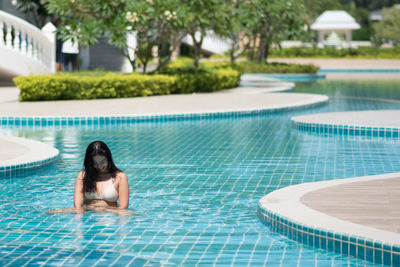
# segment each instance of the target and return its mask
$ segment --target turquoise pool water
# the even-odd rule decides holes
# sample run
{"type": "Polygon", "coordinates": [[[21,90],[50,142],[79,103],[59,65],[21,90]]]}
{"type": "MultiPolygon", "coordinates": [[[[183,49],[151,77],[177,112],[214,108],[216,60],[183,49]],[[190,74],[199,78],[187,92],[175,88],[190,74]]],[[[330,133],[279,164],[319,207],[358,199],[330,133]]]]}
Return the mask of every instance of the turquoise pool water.
{"type": "Polygon", "coordinates": [[[291,112],[251,117],[154,123],[141,123],[129,125],[100,126],[84,128],[72,127],[0,128],[0,133],[35,139],[54,146],[60,150],[61,157],[58,163],[31,173],[27,177],[0,178],[0,264],[14,266],[33,265],[100,266],[122,265],[141,266],[209,265],[228,266],[374,266],[367,262],[315,249],[290,240],[269,230],[257,217],[257,202],[263,195],[284,186],[306,182],[400,171],[400,140],[369,139],[349,136],[323,137],[298,131],[291,127],[290,116],[317,112],[374,109],[389,109],[400,108],[399,82],[348,82],[318,81],[298,84],[294,92],[326,93],[332,98],[328,105],[291,112]],[[72,207],[73,189],[76,174],[81,169],[86,146],[94,139],[101,139],[108,143],[118,166],[128,174],[130,186],[130,208],[140,215],[136,217],[121,217],[113,215],[88,213],[83,215],[49,215],[44,213],[47,209],[72,207]]]}

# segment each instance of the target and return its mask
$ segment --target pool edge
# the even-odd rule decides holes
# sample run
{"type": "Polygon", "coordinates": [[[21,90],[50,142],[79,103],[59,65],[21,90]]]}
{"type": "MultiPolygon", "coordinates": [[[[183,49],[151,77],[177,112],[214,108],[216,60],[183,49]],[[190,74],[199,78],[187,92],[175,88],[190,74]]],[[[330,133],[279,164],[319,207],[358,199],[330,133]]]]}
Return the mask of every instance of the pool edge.
{"type": "Polygon", "coordinates": [[[371,113],[382,114],[381,116],[387,116],[386,112],[398,112],[398,110],[364,110],[360,111],[338,112],[332,112],[316,114],[297,116],[292,117],[291,120],[292,127],[300,131],[332,136],[337,135],[357,136],[368,137],[375,137],[389,139],[400,139],[400,125],[393,124],[381,125],[374,125],[373,121],[367,122],[359,122],[357,118],[360,114],[366,114],[363,116],[370,116],[371,113]],[[346,120],[335,122],[331,122],[329,117],[325,115],[338,114],[335,116],[341,116],[345,115],[350,118],[354,115],[353,122],[346,122],[346,120]]]}
{"type": "Polygon", "coordinates": [[[59,157],[59,150],[49,145],[45,144],[41,142],[19,137],[11,136],[7,136],[1,135],[0,138],[1,140],[10,142],[12,147],[12,142],[25,147],[29,151],[18,156],[13,158],[0,161],[0,178],[11,177],[16,174],[21,173],[46,166],[56,161],[59,157]]]}
{"type": "Polygon", "coordinates": [[[19,126],[47,126],[77,126],[104,125],[116,123],[127,123],[150,122],[161,122],[187,120],[212,119],[223,118],[235,118],[259,115],[263,115],[304,109],[326,104],[329,100],[328,96],[315,94],[301,94],[304,95],[310,95],[309,99],[299,102],[288,104],[282,104],[270,107],[254,109],[231,110],[227,110],[204,112],[193,112],[167,113],[147,115],[132,115],[126,114],[122,115],[82,116],[0,116],[0,126],[12,127],[19,126]]]}
{"type": "Polygon", "coordinates": [[[396,266],[400,266],[400,234],[361,225],[345,221],[315,210],[301,203],[300,198],[310,192],[335,185],[343,184],[361,181],[366,181],[384,179],[388,179],[400,176],[400,173],[385,174],[317,182],[307,183],[290,186],[274,191],[260,199],[257,209],[257,213],[260,220],[274,231],[296,241],[313,247],[330,251],[348,256],[351,256],[378,264],[396,266]],[[306,219],[312,217],[312,222],[306,219]]]}

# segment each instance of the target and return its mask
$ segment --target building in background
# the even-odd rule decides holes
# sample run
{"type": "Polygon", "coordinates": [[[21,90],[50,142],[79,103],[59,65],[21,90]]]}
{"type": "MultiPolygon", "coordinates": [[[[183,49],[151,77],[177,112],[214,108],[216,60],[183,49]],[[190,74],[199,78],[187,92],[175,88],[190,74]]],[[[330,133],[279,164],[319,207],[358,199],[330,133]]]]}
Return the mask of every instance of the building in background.
{"type": "Polygon", "coordinates": [[[352,30],[360,29],[360,25],[356,22],[354,18],[345,11],[341,10],[337,11],[326,11],[321,14],[311,26],[311,29],[318,31],[318,46],[322,47],[325,46],[329,46],[342,47],[346,46],[350,47],[352,39],[352,30]]]}

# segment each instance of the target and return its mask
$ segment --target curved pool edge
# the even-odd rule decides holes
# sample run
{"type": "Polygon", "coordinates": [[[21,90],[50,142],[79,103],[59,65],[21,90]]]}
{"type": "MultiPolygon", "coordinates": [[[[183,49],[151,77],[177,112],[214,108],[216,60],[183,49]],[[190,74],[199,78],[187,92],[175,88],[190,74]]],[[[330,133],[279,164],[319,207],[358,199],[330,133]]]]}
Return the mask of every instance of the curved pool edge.
{"type": "Polygon", "coordinates": [[[59,155],[59,150],[53,147],[38,141],[12,136],[0,136],[0,140],[7,145],[6,149],[13,149],[14,146],[24,147],[24,152],[19,155],[6,159],[0,161],[0,177],[9,177],[15,174],[42,167],[52,163],[58,159],[59,155]]]}
{"type": "MultiPolygon", "coordinates": [[[[241,108],[221,110],[212,111],[186,112],[167,112],[158,114],[140,115],[121,114],[119,115],[104,115],[94,116],[90,115],[72,116],[67,115],[65,116],[0,116],[0,126],[51,126],[84,126],[103,125],[119,123],[157,122],[206,119],[235,118],[259,115],[263,115],[296,110],[313,107],[325,104],[330,100],[327,95],[309,94],[290,94],[293,96],[303,97],[304,99],[294,101],[290,103],[287,102],[275,104],[269,104],[262,108],[241,108]]],[[[280,95],[279,93],[273,94],[268,92],[268,95],[280,95]]],[[[288,94],[282,94],[283,97],[288,94]]]]}
{"type": "Polygon", "coordinates": [[[251,73],[243,74],[242,77],[244,77],[251,81],[251,79],[256,80],[261,78],[270,79],[276,79],[281,81],[294,82],[308,82],[327,79],[326,78],[326,74],[317,72],[318,73],[251,73]]]}
{"type": "Polygon", "coordinates": [[[334,112],[306,115],[291,117],[292,126],[298,130],[320,134],[335,135],[363,136],[368,137],[379,137],[387,139],[396,139],[400,138],[400,119],[394,120],[389,120],[385,122],[385,119],[390,118],[400,118],[400,110],[363,110],[365,111],[334,112]]]}
{"type": "Polygon", "coordinates": [[[308,193],[321,189],[337,185],[342,185],[355,182],[397,178],[400,177],[400,172],[380,175],[368,176],[336,180],[307,183],[290,186],[274,191],[265,196],[259,200],[257,212],[260,220],[275,231],[289,238],[304,244],[317,248],[323,249],[348,256],[351,256],[378,264],[382,264],[396,266],[400,266],[400,234],[358,224],[343,220],[337,218],[315,210],[302,203],[299,199],[308,193]]]}

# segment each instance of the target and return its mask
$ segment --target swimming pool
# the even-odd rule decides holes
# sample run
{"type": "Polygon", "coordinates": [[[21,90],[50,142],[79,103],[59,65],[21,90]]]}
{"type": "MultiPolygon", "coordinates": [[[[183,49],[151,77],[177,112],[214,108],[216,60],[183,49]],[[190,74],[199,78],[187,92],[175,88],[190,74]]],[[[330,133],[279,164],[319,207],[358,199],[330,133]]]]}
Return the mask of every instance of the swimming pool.
{"type": "Polygon", "coordinates": [[[371,263],[312,248],[290,240],[269,230],[257,217],[257,202],[264,195],[278,188],[297,183],[400,171],[400,144],[398,140],[370,139],[349,136],[323,137],[298,131],[291,127],[290,116],[318,112],[371,109],[400,109],[400,94],[396,90],[400,82],[358,82],[318,81],[298,84],[294,91],[328,94],[331,98],[329,104],[299,111],[239,118],[192,120],[107,126],[73,127],[26,127],[0,128],[0,134],[9,134],[41,141],[60,149],[61,158],[56,164],[35,171],[26,177],[5,178],[0,180],[0,261],[2,265],[21,266],[25,264],[37,265],[104,266],[118,265],[147,266],[201,265],[270,266],[373,266],[371,263]],[[48,209],[72,207],[74,178],[82,165],[85,147],[94,139],[102,139],[111,147],[117,165],[128,174],[130,186],[130,207],[138,213],[138,217],[121,217],[113,215],[88,213],[84,215],[48,215],[43,213],[48,209]]]}

